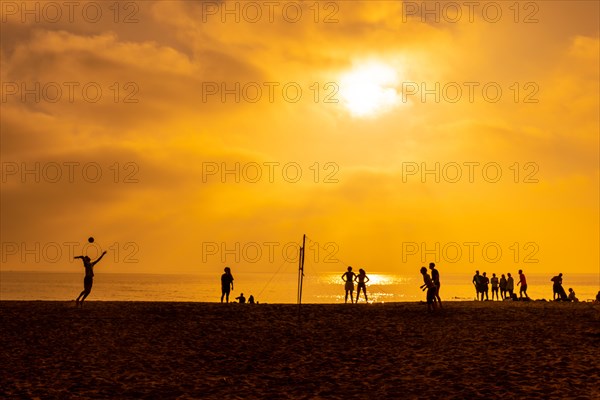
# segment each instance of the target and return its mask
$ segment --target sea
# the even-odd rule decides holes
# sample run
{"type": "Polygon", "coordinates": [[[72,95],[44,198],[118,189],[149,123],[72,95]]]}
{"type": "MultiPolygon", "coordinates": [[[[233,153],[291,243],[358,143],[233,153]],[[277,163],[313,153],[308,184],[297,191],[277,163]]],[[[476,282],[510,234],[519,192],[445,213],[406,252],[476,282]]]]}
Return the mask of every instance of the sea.
{"type": "MultiPolygon", "coordinates": [[[[220,302],[220,275],[208,274],[184,275],[113,273],[97,273],[94,279],[94,285],[88,300],[119,301],[220,302]]],[[[83,288],[83,274],[77,273],[0,271],[0,300],[46,300],[67,301],[75,299],[83,288]]],[[[259,303],[283,303],[296,304],[298,300],[298,273],[243,273],[234,273],[235,279],[230,301],[242,293],[247,299],[251,294],[259,303]]],[[[409,302],[425,300],[425,294],[419,288],[423,281],[420,275],[408,276],[388,274],[369,274],[370,281],[367,285],[368,302],[382,303],[389,302],[409,302]]],[[[302,303],[343,303],[345,291],[340,272],[333,273],[307,274],[302,279],[302,303]]],[[[442,301],[466,301],[476,299],[471,274],[443,274],[440,292],[442,301]]],[[[592,301],[600,289],[600,274],[565,274],[563,282],[564,289],[573,288],[580,301],[592,301]]],[[[531,299],[552,299],[552,289],[551,276],[546,274],[528,274],[528,293],[531,299]]]]}

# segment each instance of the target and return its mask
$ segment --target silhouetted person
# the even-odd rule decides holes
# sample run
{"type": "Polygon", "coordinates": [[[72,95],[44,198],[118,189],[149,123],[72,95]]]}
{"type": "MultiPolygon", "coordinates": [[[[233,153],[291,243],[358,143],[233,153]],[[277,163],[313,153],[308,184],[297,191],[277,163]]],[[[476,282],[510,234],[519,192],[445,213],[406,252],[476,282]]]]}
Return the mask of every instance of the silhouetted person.
{"type": "Polygon", "coordinates": [[[356,275],[352,270],[352,266],[348,266],[347,271],[342,276],[342,280],[346,281],[345,282],[345,303],[347,303],[347,298],[350,293],[351,303],[353,303],[354,279],[356,275]]]}
{"type": "Polygon", "coordinates": [[[493,273],[492,276],[491,280],[490,280],[492,292],[492,300],[494,300],[494,294],[496,298],[496,300],[499,300],[499,294],[498,296],[499,288],[499,279],[497,278],[495,273],[493,273]]]}
{"type": "MultiPolygon", "coordinates": [[[[563,297],[564,288],[562,286],[562,278],[563,274],[559,273],[558,275],[550,279],[553,283],[553,300],[565,300],[563,297]]],[[[566,293],[565,292],[564,297],[566,297],[566,293]]]]}
{"type": "Polygon", "coordinates": [[[500,279],[499,283],[501,298],[504,300],[507,296],[507,280],[504,274],[502,274],[500,279]]]}
{"type": "Polygon", "coordinates": [[[361,290],[362,289],[364,294],[365,300],[365,302],[368,302],[368,299],[366,291],[366,282],[369,282],[370,280],[366,274],[365,270],[361,268],[360,270],[359,268],[359,274],[355,276],[355,281],[357,281],[357,292],[356,303],[358,303],[359,298],[361,290]]]}
{"type": "Polygon", "coordinates": [[[243,294],[242,292],[240,295],[241,296],[236,297],[236,301],[237,299],[241,305],[242,304],[246,303],[246,299],[243,294]]]}
{"type": "Polygon", "coordinates": [[[229,297],[230,291],[234,289],[234,287],[233,283],[234,279],[231,273],[231,271],[229,267],[225,267],[224,270],[224,274],[222,274],[221,279],[222,292],[221,299],[221,303],[223,302],[224,296],[226,299],[227,304],[229,301],[229,297]]]}
{"type": "Polygon", "coordinates": [[[507,279],[507,291],[509,296],[508,297],[512,299],[513,299],[514,284],[514,280],[511,274],[512,273],[507,273],[508,278],[507,279]]]}
{"type": "Polygon", "coordinates": [[[489,300],[488,293],[489,295],[489,283],[490,281],[486,274],[486,272],[484,272],[482,278],[482,292],[483,290],[482,297],[482,302],[483,300],[483,294],[485,294],[485,297],[486,301],[489,300]]]}
{"type": "Polygon", "coordinates": [[[427,268],[423,266],[420,271],[423,276],[424,284],[419,287],[424,291],[427,290],[426,299],[428,308],[428,312],[434,311],[436,307],[435,302],[435,297],[437,289],[433,281],[427,272],[427,268]]]}
{"type": "Polygon", "coordinates": [[[479,300],[479,296],[481,293],[481,300],[483,300],[482,283],[482,276],[480,275],[478,270],[477,270],[474,276],[472,281],[475,287],[476,291],[476,300],[479,300]]]}
{"type": "Polygon", "coordinates": [[[560,290],[559,295],[560,300],[564,301],[568,301],[568,297],[565,290],[563,286],[561,285],[559,289],[560,290]]]}
{"type": "Polygon", "coordinates": [[[519,282],[516,284],[521,286],[519,294],[519,298],[523,298],[523,293],[527,299],[529,298],[527,294],[527,283],[525,275],[524,275],[522,270],[519,270],[519,282]]]}
{"type": "Polygon", "coordinates": [[[599,290],[596,296],[595,302],[596,304],[600,304],[600,292],[599,290]]]}
{"type": "Polygon", "coordinates": [[[76,306],[83,305],[84,301],[90,293],[93,285],[93,279],[94,275],[93,268],[104,256],[106,254],[105,250],[100,256],[100,257],[93,262],[91,260],[88,256],[77,256],[73,259],[81,259],[83,262],[85,270],[84,285],[84,289],[79,295],[76,300],[76,306]]]}
{"type": "Polygon", "coordinates": [[[578,298],[577,298],[575,293],[573,289],[571,288],[567,289],[569,290],[568,300],[572,302],[579,302],[578,298]]]}
{"type": "Polygon", "coordinates": [[[440,297],[439,293],[441,284],[440,281],[440,277],[439,272],[436,268],[435,263],[431,262],[429,265],[429,267],[431,271],[431,277],[433,282],[436,287],[436,290],[435,299],[438,303],[440,308],[442,308],[441,298],[440,297]]]}
{"type": "Polygon", "coordinates": [[[248,299],[248,303],[250,304],[254,304],[255,302],[254,296],[252,295],[250,295],[248,299]]]}

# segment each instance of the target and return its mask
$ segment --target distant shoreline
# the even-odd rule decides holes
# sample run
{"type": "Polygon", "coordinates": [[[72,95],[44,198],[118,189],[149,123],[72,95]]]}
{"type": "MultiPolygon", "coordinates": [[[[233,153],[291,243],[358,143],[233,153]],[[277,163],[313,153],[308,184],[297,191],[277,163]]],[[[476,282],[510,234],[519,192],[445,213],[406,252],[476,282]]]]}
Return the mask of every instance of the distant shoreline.
{"type": "MultiPolygon", "coordinates": [[[[152,304],[163,305],[168,304],[179,305],[213,305],[226,306],[230,305],[247,307],[266,306],[270,305],[275,306],[297,307],[300,305],[293,303],[281,303],[273,302],[253,304],[244,303],[243,305],[236,302],[224,303],[216,302],[190,301],[154,300],[150,301],[146,300],[86,300],[86,306],[93,304],[143,304],[148,305],[152,304]]],[[[460,299],[461,300],[442,299],[443,304],[448,303],[454,305],[482,304],[480,305],[504,304],[508,305],[513,304],[518,304],[522,305],[531,304],[559,304],[566,305],[589,304],[594,304],[594,299],[582,300],[578,302],[570,302],[541,299],[525,301],[496,301],[488,300],[484,301],[460,299]]],[[[401,305],[426,305],[425,301],[418,300],[416,301],[380,302],[366,303],[362,302],[351,304],[339,303],[303,303],[299,306],[324,307],[332,306],[347,307],[375,307],[401,305]]],[[[0,299],[0,304],[5,303],[34,303],[32,304],[47,303],[66,304],[71,303],[75,306],[75,300],[6,300],[0,299]]]]}
{"type": "MultiPolygon", "coordinates": [[[[113,273],[97,270],[93,289],[88,301],[105,301],[218,302],[221,294],[220,273],[179,274],[113,273]]],[[[31,300],[66,301],[76,298],[82,289],[83,268],[70,272],[32,272],[2,271],[0,282],[0,300],[31,300]]],[[[235,289],[232,293],[234,299],[240,294],[251,295],[261,303],[297,304],[297,274],[279,274],[248,272],[235,273],[235,289]]],[[[417,302],[425,300],[425,293],[418,288],[422,283],[421,277],[416,275],[382,274],[373,273],[367,287],[368,299],[376,303],[403,302],[417,302]]],[[[339,274],[307,275],[304,281],[302,303],[329,304],[344,303],[344,287],[339,274]]],[[[453,302],[474,300],[475,294],[471,276],[447,273],[442,276],[441,301],[453,302]]],[[[600,288],[599,276],[587,274],[570,274],[564,284],[565,289],[572,287],[580,301],[594,300],[600,288]]],[[[530,274],[528,295],[532,299],[552,299],[552,288],[549,275],[530,274]]],[[[489,292],[490,301],[493,295],[489,292]]]]}

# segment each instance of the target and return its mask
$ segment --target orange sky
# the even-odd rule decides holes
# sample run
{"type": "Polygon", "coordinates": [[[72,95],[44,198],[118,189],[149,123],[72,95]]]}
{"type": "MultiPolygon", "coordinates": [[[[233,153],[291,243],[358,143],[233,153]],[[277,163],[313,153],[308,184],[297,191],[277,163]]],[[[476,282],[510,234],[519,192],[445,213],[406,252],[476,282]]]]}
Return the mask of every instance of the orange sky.
{"type": "Polygon", "coordinates": [[[518,17],[510,2],[500,2],[502,17],[492,24],[477,7],[470,23],[466,6],[458,23],[446,2],[440,2],[440,23],[412,11],[423,2],[371,1],[277,2],[270,16],[267,3],[257,2],[263,14],[255,23],[247,2],[129,2],[117,13],[104,2],[80,3],[70,22],[67,8],[60,18],[43,2],[28,15],[19,2],[2,2],[1,69],[2,88],[1,123],[2,188],[1,193],[2,270],[79,271],[69,258],[70,244],[93,236],[110,257],[103,267],[109,272],[189,273],[219,271],[227,264],[239,271],[274,271],[286,260],[281,251],[305,234],[327,249],[307,250],[315,270],[343,270],[346,262],[379,273],[412,273],[425,262],[436,261],[447,271],[469,273],[473,270],[599,273],[599,5],[592,1],[521,2],[518,17]],[[463,96],[453,103],[454,92],[440,93],[440,101],[407,92],[410,88],[435,88],[436,82],[449,90],[460,86],[463,96]],[[486,85],[503,90],[498,102],[486,101],[481,89],[486,85]],[[369,83],[389,97],[373,107],[369,83]],[[233,88],[240,84],[239,103],[231,93],[222,98],[221,85],[233,88]],[[354,101],[372,111],[365,116],[352,111],[347,103],[354,101]],[[432,173],[422,178],[421,167],[432,169],[440,165],[439,182],[432,173]],[[240,173],[221,176],[223,166],[232,170],[239,162],[240,173]],[[22,171],[38,164],[41,177],[22,171]],[[331,263],[326,253],[334,249],[339,263],[331,263]],[[94,89],[100,87],[103,97],[93,104],[94,89]],[[224,11],[240,9],[239,22],[224,11]],[[34,88],[40,84],[39,97],[21,91],[34,88]],[[303,91],[299,102],[290,101],[298,87],[303,91]],[[90,22],[98,6],[102,14],[97,23],[90,22]],[[297,22],[291,22],[300,3],[302,14],[297,22]],[[344,98],[350,87],[356,85],[353,99],[344,98]],[[262,88],[262,97],[253,103],[256,87],[262,88]],[[468,99],[468,85],[474,88],[473,102],[468,99]],[[453,183],[458,165],[463,176],[453,183]],[[338,103],[324,102],[327,94],[338,103]],[[275,89],[269,100],[268,85],[275,89]]]}

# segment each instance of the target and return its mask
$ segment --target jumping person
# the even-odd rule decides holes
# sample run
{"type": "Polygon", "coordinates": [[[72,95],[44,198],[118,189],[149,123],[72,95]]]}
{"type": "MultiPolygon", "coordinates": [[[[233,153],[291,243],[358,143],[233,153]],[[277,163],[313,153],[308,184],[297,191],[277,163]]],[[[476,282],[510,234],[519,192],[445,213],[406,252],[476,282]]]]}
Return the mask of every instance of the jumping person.
{"type": "Polygon", "coordinates": [[[107,252],[105,250],[96,261],[92,262],[88,256],[77,256],[73,259],[81,259],[83,262],[85,270],[84,285],[84,290],[80,294],[76,300],[76,306],[83,305],[84,301],[90,293],[93,285],[93,279],[94,275],[93,268],[104,256],[107,252]]]}
{"type": "Polygon", "coordinates": [[[357,287],[357,292],[356,303],[358,303],[358,301],[360,294],[362,288],[364,294],[365,300],[365,302],[369,302],[368,301],[366,290],[366,282],[369,282],[370,280],[366,274],[365,270],[361,268],[358,275],[356,275],[354,279],[358,282],[357,287]]]}
{"type": "Polygon", "coordinates": [[[439,295],[440,285],[441,287],[440,281],[440,277],[439,272],[436,268],[435,263],[432,262],[428,265],[431,270],[431,275],[432,281],[433,281],[436,288],[436,291],[435,298],[439,305],[440,310],[442,307],[441,299],[439,295]]]}
{"type": "Polygon", "coordinates": [[[233,281],[234,279],[231,273],[231,271],[229,267],[225,267],[224,270],[224,274],[222,274],[221,279],[222,292],[221,299],[221,303],[223,302],[223,298],[225,297],[227,304],[229,301],[229,297],[230,291],[234,289],[233,281]]]}
{"type": "Polygon", "coordinates": [[[352,268],[353,267],[349,266],[344,274],[342,274],[342,280],[345,281],[345,303],[347,303],[348,294],[350,294],[351,302],[351,303],[355,302],[353,300],[354,282],[353,284],[356,275],[353,271],[352,273],[352,268]]]}

